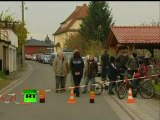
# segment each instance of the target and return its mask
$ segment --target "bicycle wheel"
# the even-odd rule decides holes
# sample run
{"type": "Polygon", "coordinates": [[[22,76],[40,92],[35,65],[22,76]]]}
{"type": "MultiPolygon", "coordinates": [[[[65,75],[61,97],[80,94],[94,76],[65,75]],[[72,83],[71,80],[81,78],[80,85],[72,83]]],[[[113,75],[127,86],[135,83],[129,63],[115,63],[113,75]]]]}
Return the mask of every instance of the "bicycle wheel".
{"type": "Polygon", "coordinates": [[[105,84],[104,83],[104,87],[103,90],[104,88],[106,92],[108,92],[108,88],[109,86],[105,84]]]}
{"type": "Polygon", "coordinates": [[[123,99],[126,95],[127,93],[126,82],[123,82],[118,88],[117,95],[118,93],[118,98],[121,99],[123,99]]]}
{"type": "Polygon", "coordinates": [[[155,90],[152,84],[148,82],[144,82],[140,84],[139,87],[139,92],[142,97],[146,99],[152,98],[155,94],[155,90]]]}
{"type": "Polygon", "coordinates": [[[115,83],[114,90],[117,95],[118,95],[118,91],[119,85],[118,83],[115,83]]]}
{"type": "Polygon", "coordinates": [[[99,83],[98,82],[95,86],[95,95],[100,95],[101,94],[103,90],[103,86],[99,83]]]}

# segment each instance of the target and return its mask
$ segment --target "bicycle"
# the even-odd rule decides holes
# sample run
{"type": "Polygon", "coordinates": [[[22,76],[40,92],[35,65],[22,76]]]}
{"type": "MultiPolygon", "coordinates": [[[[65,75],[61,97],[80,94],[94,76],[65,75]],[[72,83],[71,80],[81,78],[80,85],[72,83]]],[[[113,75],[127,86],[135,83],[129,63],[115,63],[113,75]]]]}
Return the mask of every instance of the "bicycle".
{"type": "MultiPolygon", "coordinates": [[[[139,92],[139,94],[140,94],[142,98],[147,99],[148,99],[152,98],[155,94],[155,90],[152,84],[153,83],[148,82],[146,78],[145,79],[139,78],[140,79],[138,84],[137,85],[137,92],[139,92]]],[[[129,79],[124,79],[123,83],[118,87],[118,92],[117,90],[118,94],[118,98],[121,99],[122,99],[126,96],[128,88],[130,87],[133,88],[133,82],[132,84],[131,80],[135,80],[137,79],[133,78],[133,75],[129,81],[129,79]]],[[[135,81],[138,82],[138,81],[139,80],[135,81]]],[[[128,78],[128,76],[126,77],[128,78]]]]}
{"type": "MultiPolygon", "coordinates": [[[[99,95],[104,91],[102,90],[107,90],[105,91],[109,92],[108,89],[109,85],[109,81],[108,83],[106,80],[104,81],[100,83],[101,82],[96,82],[95,89],[95,95],[99,95]]],[[[118,82],[123,82],[120,80],[124,75],[124,70],[119,69],[118,72],[117,80],[112,83],[115,83],[113,89],[118,95],[118,91],[117,93],[118,89],[118,86],[121,84],[118,82]]]]}
{"type": "MultiPolygon", "coordinates": [[[[101,82],[96,82],[95,89],[95,95],[99,95],[104,91],[102,90],[106,90],[108,93],[109,87],[108,89],[109,85],[109,84],[106,80],[104,81],[100,83],[101,82]]],[[[118,88],[118,82],[117,82],[119,79],[120,81],[120,76],[117,76],[117,79],[118,80],[113,82],[116,84],[114,85],[113,89],[117,94],[118,88]]]]}

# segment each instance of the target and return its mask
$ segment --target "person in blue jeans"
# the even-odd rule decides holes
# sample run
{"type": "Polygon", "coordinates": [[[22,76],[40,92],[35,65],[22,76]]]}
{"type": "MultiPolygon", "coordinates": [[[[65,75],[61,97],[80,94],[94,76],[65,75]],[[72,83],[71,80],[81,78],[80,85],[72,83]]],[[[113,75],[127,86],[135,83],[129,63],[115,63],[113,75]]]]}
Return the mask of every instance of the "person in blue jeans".
{"type": "Polygon", "coordinates": [[[87,88],[89,81],[91,83],[91,87],[91,91],[94,91],[95,85],[92,85],[93,84],[95,84],[95,77],[98,71],[98,65],[96,61],[94,60],[94,56],[95,55],[91,54],[90,53],[89,58],[86,63],[85,68],[85,74],[86,78],[84,90],[82,94],[86,93],[87,92],[87,88]]]}
{"type": "Polygon", "coordinates": [[[118,70],[115,65],[115,57],[113,56],[111,56],[110,59],[107,70],[108,73],[109,83],[110,81],[109,86],[109,93],[110,95],[114,95],[113,88],[115,84],[114,82],[117,80],[118,72],[118,70]]]}

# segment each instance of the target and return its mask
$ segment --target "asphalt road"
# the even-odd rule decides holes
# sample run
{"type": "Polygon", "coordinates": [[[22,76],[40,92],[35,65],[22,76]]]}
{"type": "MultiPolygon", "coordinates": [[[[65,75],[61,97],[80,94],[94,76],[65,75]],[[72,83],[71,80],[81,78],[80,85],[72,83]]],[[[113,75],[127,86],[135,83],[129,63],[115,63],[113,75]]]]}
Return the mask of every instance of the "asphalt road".
{"type": "MultiPolygon", "coordinates": [[[[36,103],[32,103],[28,105],[16,104],[13,102],[7,104],[1,101],[0,102],[0,120],[83,120],[116,120],[131,120],[131,119],[121,107],[115,102],[114,102],[113,98],[106,93],[105,97],[101,95],[95,97],[95,103],[89,103],[89,94],[87,93],[85,94],[81,94],[81,96],[77,98],[76,96],[76,103],[74,104],[68,104],[67,102],[70,96],[69,89],[64,93],[55,93],[54,91],[46,93],[46,102],[44,103],[39,103],[39,101],[36,103]]],[[[19,93],[23,92],[24,88],[41,90],[39,89],[46,89],[46,90],[55,88],[55,84],[54,73],[51,66],[47,64],[43,64],[33,61],[26,61],[33,67],[33,71],[31,75],[23,82],[10,92],[11,93],[15,92],[19,93]]],[[[17,94],[17,101],[19,102],[23,101],[23,95],[21,94],[17,94]]],[[[70,82],[70,76],[68,76],[67,83],[67,87],[69,87],[71,83],[70,82]]],[[[6,99],[10,99],[8,98],[6,97],[6,99]]],[[[82,82],[83,84],[83,79],[82,82]]]]}

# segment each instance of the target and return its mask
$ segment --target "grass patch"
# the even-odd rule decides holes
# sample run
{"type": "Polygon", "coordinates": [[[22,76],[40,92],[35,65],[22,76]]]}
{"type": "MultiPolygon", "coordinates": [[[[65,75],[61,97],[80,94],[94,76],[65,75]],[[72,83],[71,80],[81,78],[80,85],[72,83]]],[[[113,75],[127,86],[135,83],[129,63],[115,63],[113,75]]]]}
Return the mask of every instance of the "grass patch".
{"type": "Polygon", "coordinates": [[[160,83],[156,84],[158,85],[154,85],[155,89],[155,91],[159,92],[160,94],[160,83]]]}
{"type": "Polygon", "coordinates": [[[7,86],[8,85],[15,80],[16,80],[23,76],[24,72],[26,71],[28,67],[26,63],[24,66],[25,67],[19,66],[18,67],[17,71],[10,73],[8,74],[10,75],[6,75],[4,71],[0,71],[0,90],[7,86]]]}
{"type": "Polygon", "coordinates": [[[5,80],[0,78],[0,90],[9,84],[11,81],[6,79],[5,80]]]}
{"type": "Polygon", "coordinates": [[[0,71],[0,89],[1,89],[9,84],[8,76],[6,75],[4,71],[0,71]]]}
{"type": "Polygon", "coordinates": [[[7,77],[4,71],[0,71],[0,79],[7,79],[7,77]]]}

